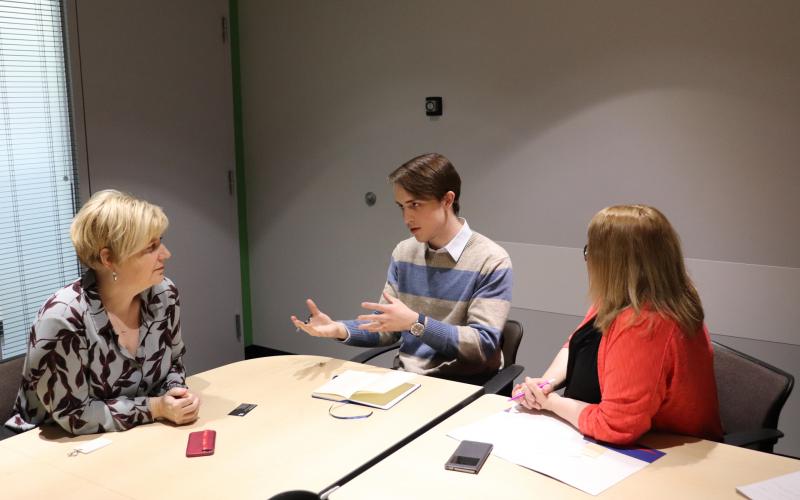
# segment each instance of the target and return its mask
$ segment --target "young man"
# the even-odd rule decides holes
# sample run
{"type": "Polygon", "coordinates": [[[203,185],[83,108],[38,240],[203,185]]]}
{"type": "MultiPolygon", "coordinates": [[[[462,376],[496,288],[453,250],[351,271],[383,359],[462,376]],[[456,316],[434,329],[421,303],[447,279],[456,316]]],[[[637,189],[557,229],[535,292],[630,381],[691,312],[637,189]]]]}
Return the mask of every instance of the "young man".
{"type": "Polygon", "coordinates": [[[443,155],[433,153],[416,157],[396,169],[389,177],[393,184],[395,200],[413,237],[399,243],[393,251],[386,283],[379,303],[364,302],[361,306],[375,313],[360,315],[356,320],[334,321],[319,309],[311,299],[306,300],[310,315],[305,323],[292,315],[292,323],[312,336],[333,338],[350,345],[372,347],[402,341],[393,367],[422,374],[467,381],[497,371],[502,365],[501,334],[510,308],[512,281],[511,261],[504,249],[486,237],[471,230],[465,219],[458,217],[461,179],[453,166],[443,155]]]}

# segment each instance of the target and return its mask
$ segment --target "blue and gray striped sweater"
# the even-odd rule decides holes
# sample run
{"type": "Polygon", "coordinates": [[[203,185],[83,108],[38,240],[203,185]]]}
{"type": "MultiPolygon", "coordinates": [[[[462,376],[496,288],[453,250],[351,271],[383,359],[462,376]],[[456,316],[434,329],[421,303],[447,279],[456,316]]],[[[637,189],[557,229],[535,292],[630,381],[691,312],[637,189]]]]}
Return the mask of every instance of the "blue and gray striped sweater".
{"type": "Polygon", "coordinates": [[[483,235],[473,232],[457,263],[447,252],[436,252],[412,237],[399,243],[393,251],[384,290],[387,294],[397,297],[410,308],[427,316],[427,325],[424,333],[418,338],[407,331],[400,332],[374,333],[358,329],[360,321],[343,321],[350,334],[346,344],[368,347],[391,344],[401,339],[402,343],[394,364],[396,368],[427,375],[451,377],[466,377],[497,371],[502,365],[501,333],[510,308],[512,288],[512,270],[510,258],[504,249],[483,235]]]}

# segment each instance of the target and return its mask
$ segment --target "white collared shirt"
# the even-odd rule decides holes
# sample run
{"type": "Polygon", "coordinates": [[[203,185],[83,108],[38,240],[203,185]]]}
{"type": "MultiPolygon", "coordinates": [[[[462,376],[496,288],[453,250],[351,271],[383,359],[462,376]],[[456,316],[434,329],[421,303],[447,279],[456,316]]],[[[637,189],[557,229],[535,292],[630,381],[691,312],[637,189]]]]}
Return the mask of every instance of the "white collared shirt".
{"type": "Polygon", "coordinates": [[[426,246],[432,251],[437,252],[448,252],[454,261],[458,261],[464,250],[472,234],[472,231],[464,218],[459,217],[458,219],[462,224],[462,226],[458,233],[444,246],[437,250],[433,250],[426,242],[426,246]]]}

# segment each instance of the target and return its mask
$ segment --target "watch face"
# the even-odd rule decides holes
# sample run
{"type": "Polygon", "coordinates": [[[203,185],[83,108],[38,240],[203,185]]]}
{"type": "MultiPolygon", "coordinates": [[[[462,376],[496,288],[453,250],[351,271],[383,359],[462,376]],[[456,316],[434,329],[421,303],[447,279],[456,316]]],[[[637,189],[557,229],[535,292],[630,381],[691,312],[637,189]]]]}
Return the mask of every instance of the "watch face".
{"type": "Polygon", "coordinates": [[[413,324],[410,330],[411,333],[416,336],[420,336],[424,331],[425,326],[421,323],[418,322],[413,324]]]}

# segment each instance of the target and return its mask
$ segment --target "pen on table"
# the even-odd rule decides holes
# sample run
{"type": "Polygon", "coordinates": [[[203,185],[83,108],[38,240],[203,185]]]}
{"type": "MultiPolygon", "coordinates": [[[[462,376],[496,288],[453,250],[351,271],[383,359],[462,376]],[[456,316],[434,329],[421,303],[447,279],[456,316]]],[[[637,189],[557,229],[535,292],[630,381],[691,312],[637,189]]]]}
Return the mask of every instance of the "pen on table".
{"type": "MultiPolygon", "coordinates": [[[[539,383],[538,386],[540,389],[545,387],[545,386],[553,384],[555,381],[555,379],[550,379],[546,381],[539,383]]],[[[514,401],[523,397],[525,393],[523,391],[509,398],[507,401],[514,401]]]]}

